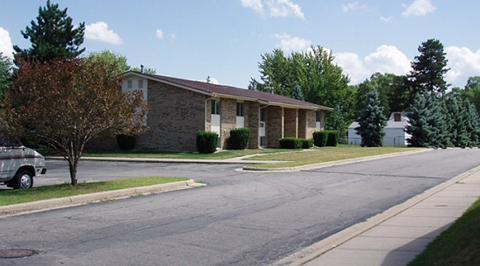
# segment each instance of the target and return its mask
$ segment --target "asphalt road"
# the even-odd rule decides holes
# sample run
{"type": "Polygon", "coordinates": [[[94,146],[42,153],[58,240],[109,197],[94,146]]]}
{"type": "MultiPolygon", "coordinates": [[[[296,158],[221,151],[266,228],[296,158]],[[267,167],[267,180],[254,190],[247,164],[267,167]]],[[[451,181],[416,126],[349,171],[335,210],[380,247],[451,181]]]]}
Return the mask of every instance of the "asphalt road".
{"type": "MultiPolygon", "coordinates": [[[[79,171],[79,180],[104,179],[119,177],[153,175],[183,176],[206,181],[207,187],[132,198],[122,200],[16,216],[0,218],[0,249],[18,248],[35,249],[39,254],[19,259],[0,259],[0,265],[260,265],[271,263],[343,229],[396,205],[419,193],[480,164],[480,149],[464,150],[438,150],[417,154],[308,171],[284,173],[252,173],[235,171],[238,166],[230,165],[138,164],[94,162],[83,162],[79,171]]],[[[62,171],[68,174],[61,162],[49,162],[49,173],[43,182],[62,177],[62,171]]]]}

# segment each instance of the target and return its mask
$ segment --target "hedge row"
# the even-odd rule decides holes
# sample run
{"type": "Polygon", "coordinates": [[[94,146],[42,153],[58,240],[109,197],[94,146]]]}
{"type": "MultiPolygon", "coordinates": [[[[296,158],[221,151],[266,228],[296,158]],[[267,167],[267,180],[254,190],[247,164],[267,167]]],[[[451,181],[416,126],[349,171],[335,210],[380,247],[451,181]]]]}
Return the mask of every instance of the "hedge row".
{"type": "Polygon", "coordinates": [[[315,146],[319,147],[332,146],[337,146],[337,145],[339,141],[340,134],[339,136],[339,131],[335,130],[323,130],[321,131],[317,131],[313,133],[313,137],[315,146]]]}
{"type": "Polygon", "coordinates": [[[301,149],[299,148],[307,149],[312,148],[314,143],[313,144],[313,140],[303,139],[296,138],[292,137],[286,137],[288,138],[283,138],[279,140],[280,144],[280,147],[286,149],[301,149]]]}

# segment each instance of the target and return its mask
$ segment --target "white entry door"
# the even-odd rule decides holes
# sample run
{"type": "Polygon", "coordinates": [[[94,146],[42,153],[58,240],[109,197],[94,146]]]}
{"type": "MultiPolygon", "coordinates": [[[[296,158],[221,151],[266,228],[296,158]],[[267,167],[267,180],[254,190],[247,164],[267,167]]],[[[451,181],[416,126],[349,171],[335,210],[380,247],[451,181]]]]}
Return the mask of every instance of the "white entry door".
{"type": "Polygon", "coordinates": [[[260,147],[266,147],[266,129],[265,131],[266,123],[264,121],[260,121],[259,126],[259,131],[260,147]]]}

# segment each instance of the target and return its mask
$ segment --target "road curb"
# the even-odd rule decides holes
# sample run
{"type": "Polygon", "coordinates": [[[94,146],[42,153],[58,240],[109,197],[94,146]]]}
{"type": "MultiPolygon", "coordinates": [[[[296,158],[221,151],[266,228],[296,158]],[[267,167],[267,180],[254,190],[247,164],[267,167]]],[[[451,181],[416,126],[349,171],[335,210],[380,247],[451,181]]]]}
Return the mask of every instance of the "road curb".
{"type": "Polygon", "coordinates": [[[196,183],[193,179],[188,179],[190,180],[155,185],[123,189],[103,192],[93,193],[53,199],[39,201],[5,206],[0,206],[0,216],[3,216],[35,211],[40,211],[48,209],[54,209],[67,207],[103,201],[123,198],[136,195],[142,195],[165,192],[173,191],[204,186],[206,184],[196,183]]]}
{"type": "Polygon", "coordinates": [[[374,227],[406,210],[458,182],[476,173],[480,172],[480,165],[474,168],[425,191],[422,193],[413,197],[406,201],[370,218],[363,222],[358,223],[316,243],[272,264],[274,266],[282,266],[286,265],[293,266],[299,266],[309,262],[319,257],[329,251],[374,227]]]}
{"type": "Polygon", "coordinates": [[[334,166],[343,165],[362,162],[374,160],[394,157],[406,155],[410,155],[430,151],[433,149],[421,149],[419,150],[403,152],[399,152],[386,154],[354,158],[348,159],[329,162],[320,163],[294,167],[276,168],[265,168],[249,167],[245,167],[241,170],[248,171],[271,172],[287,172],[302,171],[318,169],[334,166]]]}

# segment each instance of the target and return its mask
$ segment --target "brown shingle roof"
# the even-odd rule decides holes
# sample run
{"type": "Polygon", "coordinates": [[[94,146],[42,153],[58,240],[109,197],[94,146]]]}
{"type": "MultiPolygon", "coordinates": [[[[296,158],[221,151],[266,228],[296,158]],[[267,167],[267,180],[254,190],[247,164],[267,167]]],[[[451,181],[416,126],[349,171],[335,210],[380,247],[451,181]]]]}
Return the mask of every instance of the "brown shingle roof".
{"type": "Polygon", "coordinates": [[[131,74],[170,84],[175,85],[205,93],[214,96],[230,98],[244,98],[248,100],[265,102],[263,103],[274,105],[282,105],[308,109],[332,110],[332,108],[327,107],[279,95],[263,92],[238,88],[230,86],[220,85],[198,81],[194,81],[158,75],[147,74],[133,71],[129,71],[122,75],[125,76],[131,74]]]}

